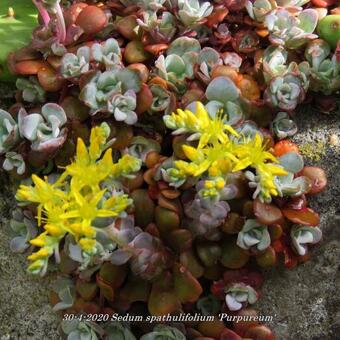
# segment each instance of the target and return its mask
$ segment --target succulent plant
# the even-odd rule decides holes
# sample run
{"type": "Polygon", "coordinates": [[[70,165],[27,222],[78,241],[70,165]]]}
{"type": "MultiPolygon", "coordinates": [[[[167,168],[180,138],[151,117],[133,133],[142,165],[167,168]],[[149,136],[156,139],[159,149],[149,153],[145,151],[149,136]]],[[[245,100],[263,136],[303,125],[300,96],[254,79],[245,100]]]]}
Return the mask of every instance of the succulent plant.
{"type": "Polygon", "coordinates": [[[224,201],[212,200],[205,200],[200,198],[196,198],[184,207],[185,214],[194,221],[190,224],[192,232],[193,232],[197,235],[202,235],[206,234],[213,229],[221,225],[230,210],[228,203],[224,201]]]}
{"type": "Polygon", "coordinates": [[[283,139],[294,135],[297,131],[297,126],[296,124],[290,117],[287,112],[279,112],[271,124],[271,129],[274,134],[280,139],[283,139]]]}
{"type": "Polygon", "coordinates": [[[168,111],[171,106],[170,107],[171,101],[171,95],[173,94],[163,87],[159,85],[151,85],[150,88],[151,94],[152,92],[153,99],[149,112],[154,113],[161,112],[165,112],[165,114],[171,113],[168,111]]]}
{"type": "Polygon", "coordinates": [[[289,151],[282,155],[283,156],[278,157],[279,164],[286,170],[295,174],[299,172],[303,169],[304,165],[304,162],[302,156],[298,153],[294,151],[289,151]]]}
{"type": "Polygon", "coordinates": [[[234,283],[225,288],[225,292],[226,294],[225,299],[227,306],[231,311],[235,311],[239,310],[244,307],[248,304],[254,304],[258,299],[258,295],[255,289],[249,285],[241,283],[234,283]]]}
{"type": "Polygon", "coordinates": [[[158,9],[162,8],[163,4],[167,1],[165,0],[119,0],[123,5],[127,7],[133,5],[137,5],[141,7],[142,9],[147,10],[157,11],[158,9]]]}
{"type": "Polygon", "coordinates": [[[214,67],[223,63],[223,61],[221,58],[219,53],[214,49],[209,47],[204,47],[200,52],[198,56],[197,62],[198,68],[198,75],[199,73],[201,79],[205,80],[208,83],[211,77],[211,72],[214,67]]]}
{"type": "Polygon", "coordinates": [[[196,304],[197,308],[203,316],[204,315],[214,315],[218,314],[218,312],[221,306],[221,302],[213,295],[211,294],[206,296],[199,299],[196,304]]]}
{"type": "Polygon", "coordinates": [[[156,42],[167,42],[171,40],[175,34],[176,30],[175,17],[169,12],[164,11],[163,13],[159,15],[155,12],[145,11],[147,12],[143,12],[143,19],[137,19],[139,26],[149,33],[156,42]]]}
{"type": "Polygon", "coordinates": [[[99,111],[113,114],[117,121],[124,121],[129,124],[134,124],[137,120],[137,116],[134,110],[136,109],[136,93],[140,91],[141,81],[137,71],[132,70],[125,68],[127,69],[115,69],[101,73],[99,70],[84,87],[80,94],[80,98],[85,104],[91,108],[90,114],[94,115],[99,111]]]}
{"type": "Polygon", "coordinates": [[[250,17],[258,22],[264,22],[267,15],[273,10],[277,8],[277,5],[275,0],[256,0],[253,2],[248,0],[246,6],[246,8],[250,17]]]}
{"type": "Polygon", "coordinates": [[[39,0],[34,2],[36,5],[45,23],[45,24],[49,21],[49,17],[48,14],[49,13],[55,16],[57,25],[57,35],[60,42],[62,43],[65,41],[66,37],[66,27],[62,9],[60,4],[60,0],[39,0]],[[44,10],[44,9],[48,12],[47,14],[44,10]]]}
{"type": "Polygon", "coordinates": [[[309,63],[311,67],[310,71],[311,73],[311,82],[310,86],[312,90],[317,92],[319,91],[327,95],[332,93],[340,89],[340,82],[339,78],[340,72],[340,62],[336,60],[336,55],[330,56],[331,51],[330,47],[326,41],[319,39],[309,42],[305,50],[305,56],[309,63]]]}
{"type": "Polygon", "coordinates": [[[301,256],[305,255],[306,254],[308,249],[307,246],[309,244],[315,244],[319,242],[321,240],[322,236],[322,232],[318,227],[302,226],[300,226],[296,225],[292,227],[290,234],[293,246],[295,251],[301,256]]]}
{"type": "Polygon", "coordinates": [[[240,93],[239,89],[235,85],[228,77],[224,77],[220,76],[213,79],[209,84],[206,90],[205,94],[208,101],[206,107],[211,117],[216,117],[221,114],[225,123],[232,125],[239,123],[243,118],[243,113],[239,103],[240,93]]]}
{"type": "Polygon", "coordinates": [[[119,94],[113,95],[111,99],[108,102],[108,111],[113,113],[116,121],[122,121],[127,124],[132,125],[136,123],[138,119],[137,115],[135,112],[137,104],[136,99],[136,93],[132,90],[128,90],[123,94],[119,94]]]}
{"type": "Polygon", "coordinates": [[[287,71],[287,67],[286,62],[287,64],[288,53],[286,49],[282,46],[277,46],[271,45],[264,50],[262,66],[263,66],[263,74],[266,82],[268,83],[273,77],[278,76],[283,74],[287,71]]]}
{"type": "Polygon", "coordinates": [[[158,74],[172,85],[177,92],[182,93],[186,90],[186,78],[192,79],[194,75],[194,64],[196,63],[198,55],[201,49],[200,43],[196,39],[185,37],[180,37],[173,41],[168,48],[166,58],[164,55],[160,55],[155,64],[158,74]]]}
{"type": "Polygon", "coordinates": [[[277,5],[281,7],[289,8],[292,7],[297,7],[295,6],[301,7],[311,1],[309,0],[276,0],[277,5]]]}
{"type": "Polygon", "coordinates": [[[153,331],[149,333],[142,336],[140,340],[161,340],[165,339],[170,340],[185,340],[186,338],[184,334],[179,330],[176,328],[164,325],[156,325],[153,330],[153,331]]]}
{"type": "Polygon", "coordinates": [[[91,49],[87,46],[83,46],[78,49],[76,54],[70,53],[66,53],[63,57],[61,63],[61,68],[60,72],[64,78],[75,78],[80,76],[86,73],[90,70],[90,63],[91,49]]]}
{"type": "Polygon", "coordinates": [[[213,10],[213,6],[208,1],[202,3],[198,0],[177,0],[178,8],[178,16],[181,21],[185,26],[190,27],[198,24],[205,18],[211,14],[213,10]]]}
{"type": "Polygon", "coordinates": [[[248,53],[255,52],[258,48],[260,41],[258,35],[252,30],[248,30],[244,29],[237,32],[234,36],[232,41],[232,45],[235,51],[239,53],[248,53]]]}
{"type": "Polygon", "coordinates": [[[112,322],[112,321],[107,323],[104,327],[104,329],[106,333],[106,338],[109,340],[136,340],[136,338],[128,327],[126,327],[120,323],[118,322],[112,322]]]}
{"type": "Polygon", "coordinates": [[[22,155],[12,151],[13,152],[7,152],[5,155],[5,159],[2,166],[4,170],[9,171],[15,170],[18,175],[22,175],[25,173],[26,169],[26,165],[22,155]]]}
{"type": "Polygon", "coordinates": [[[282,110],[291,111],[295,109],[297,105],[301,103],[305,98],[305,93],[306,95],[304,80],[300,74],[287,73],[284,75],[275,77],[271,80],[269,85],[264,94],[266,101],[272,106],[282,110]]]}
{"type": "Polygon", "coordinates": [[[238,234],[237,241],[238,246],[244,249],[255,249],[259,251],[262,251],[269,247],[271,241],[267,226],[260,224],[257,220],[253,219],[247,219],[242,229],[238,234]]]}
{"type": "Polygon", "coordinates": [[[134,221],[132,217],[128,217],[121,221],[120,229],[118,229],[112,225],[110,231],[111,238],[117,243],[119,248],[113,252],[110,258],[111,263],[117,265],[121,265],[129,261],[131,269],[134,274],[143,278],[146,280],[150,280],[158,276],[167,266],[167,254],[161,240],[148,233],[144,232],[139,228],[134,226],[134,221]]]}
{"type": "Polygon", "coordinates": [[[310,182],[307,177],[302,176],[294,178],[294,174],[293,173],[289,173],[285,176],[280,177],[275,179],[275,181],[278,192],[281,197],[286,196],[299,196],[303,194],[308,192],[310,188],[310,182]]]}
{"type": "Polygon", "coordinates": [[[310,40],[317,38],[317,35],[313,33],[317,25],[318,19],[318,13],[313,9],[306,9],[300,12],[296,15],[292,14],[288,9],[282,8],[278,8],[278,9],[271,11],[265,18],[264,22],[270,33],[269,38],[270,42],[275,45],[283,45],[291,49],[299,48],[310,40]]]}
{"type": "Polygon", "coordinates": [[[58,303],[54,305],[53,309],[56,311],[67,309],[67,308],[72,307],[75,301],[75,287],[73,282],[71,278],[66,277],[62,277],[57,280],[53,286],[53,290],[58,296],[59,301],[58,303]]]}
{"type": "Polygon", "coordinates": [[[43,106],[40,113],[34,113],[28,114],[24,108],[20,109],[18,118],[20,134],[32,143],[31,146],[32,150],[39,151],[46,151],[51,152],[62,146],[66,139],[66,129],[63,128],[67,121],[66,115],[62,107],[53,103],[48,103],[43,106]]]}
{"type": "Polygon", "coordinates": [[[27,79],[25,78],[18,78],[16,82],[16,87],[23,92],[22,93],[23,98],[26,102],[35,103],[44,103],[46,100],[46,93],[44,89],[42,88],[37,79],[37,78],[32,76],[27,79]]]}
{"type": "Polygon", "coordinates": [[[27,210],[23,210],[17,207],[12,213],[12,218],[10,221],[10,226],[15,235],[15,237],[11,240],[10,244],[10,248],[12,252],[18,253],[22,253],[30,247],[29,241],[35,237],[38,233],[37,224],[35,220],[33,215],[27,210]]]}
{"type": "Polygon", "coordinates": [[[143,137],[144,136],[137,136],[132,139],[131,144],[131,145],[128,152],[133,156],[138,159],[141,159],[144,163],[145,161],[147,156],[149,152],[153,151],[160,152],[161,148],[159,144],[159,143],[152,139],[148,139],[143,137]]]}
{"type": "MultiPolygon", "coordinates": [[[[75,314],[74,321],[62,322],[62,336],[70,340],[79,339],[143,340],[274,338],[272,333],[265,325],[233,322],[226,327],[222,320],[163,325],[163,316],[197,312],[217,316],[229,309],[238,317],[257,314],[246,305],[256,302],[262,281],[258,272],[250,272],[246,266],[265,268],[275,265],[282,257],[286,267],[292,267],[308,258],[307,246],[320,241],[319,215],[308,206],[307,197],[323,190],[327,183],[325,173],[319,168],[305,166],[297,145],[286,139],[297,131],[292,112],[306,98],[320,110],[326,112],[337,109],[339,82],[338,9],[333,0],[173,0],[127,0],[111,1],[33,0],[39,12],[39,26],[33,31],[31,44],[9,54],[7,67],[18,76],[16,103],[7,111],[0,110],[0,146],[1,164],[13,179],[23,179],[16,195],[18,206],[28,209],[16,213],[11,223],[16,235],[10,246],[13,250],[23,252],[30,248],[28,273],[44,275],[53,260],[63,279],[57,282],[50,297],[55,309],[65,316],[75,314]],[[79,321],[85,314],[110,316],[116,313],[149,315],[156,318],[149,326],[144,323],[96,322],[79,321]],[[322,94],[314,97],[310,90],[322,94]],[[25,178],[33,171],[32,180],[25,178]],[[324,40],[316,39],[316,31],[324,40]]],[[[8,11],[8,18],[0,18],[0,25],[17,22],[14,9],[8,11]]],[[[10,0],[1,0],[0,13],[6,15],[10,0]]],[[[0,52],[0,74],[5,62],[5,53],[0,52]]]]}
{"type": "Polygon", "coordinates": [[[104,332],[101,327],[92,322],[88,321],[80,321],[76,319],[74,320],[63,320],[60,325],[62,330],[67,337],[67,340],[82,339],[94,340],[98,340],[100,335],[104,335],[104,332]]]}
{"type": "Polygon", "coordinates": [[[101,224],[97,223],[93,223],[97,229],[95,249],[90,253],[83,250],[76,242],[72,237],[66,237],[65,245],[64,250],[68,257],[77,263],[78,263],[78,269],[82,278],[87,278],[88,274],[92,275],[91,274],[98,269],[99,266],[106,261],[109,261],[112,253],[118,246],[109,238],[109,235],[101,228],[109,226],[110,222],[112,223],[109,218],[107,222],[101,220],[101,224]]]}
{"type": "Polygon", "coordinates": [[[109,39],[107,39],[103,44],[96,43],[91,46],[91,50],[92,54],[94,60],[105,65],[107,70],[111,69],[115,67],[119,67],[120,64],[121,66],[121,51],[118,43],[116,39],[112,38],[109,39]]]}
{"type": "Polygon", "coordinates": [[[193,67],[195,60],[196,55],[188,53],[182,57],[174,54],[166,56],[160,55],[155,64],[156,68],[158,69],[158,73],[161,77],[169,82],[179,93],[183,93],[186,89],[186,78],[193,78],[193,67]]]}
{"type": "Polygon", "coordinates": [[[30,242],[41,249],[28,257],[32,262],[28,269],[31,273],[45,275],[49,259],[54,253],[59,263],[59,242],[68,234],[72,234],[82,251],[90,255],[96,255],[98,250],[96,237],[97,233],[97,226],[102,227],[100,222],[106,222],[110,218],[126,217],[125,209],[133,202],[127,195],[117,189],[117,183],[119,178],[130,175],[140,169],[141,161],[129,155],[124,155],[117,163],[113,163],[112,150],[107,139],[110,133],[110,128],[105,122],[100,126],[92,129],[90,139],[90,146],[88,150],[82,140],[78,138],[76,159],[66,167],[64,173],[56,178],[54,182],[50,183],[48,178],[42,179],[35,175],[32,176],[34,185],[20,185],[16,197],[23,205],[34,201],[38,206],[38,225],[42,225],[42,213],[44,213],[44,232],[30,242]],[[106,148],[108,148],[102,158],[98,160],[106,148]],[[83,214],[84,208],[88,213],[83,214]],[[87,190],[82,190],[85,186],[87,190]]]}
{"type": "Polygon", "coordinates": [[[0,155],[8,151],[12,148],[18,143],[20,139],[19,128],[17,123],[14,119],[8,112],[1,109],[0,110],[0,155]]]}

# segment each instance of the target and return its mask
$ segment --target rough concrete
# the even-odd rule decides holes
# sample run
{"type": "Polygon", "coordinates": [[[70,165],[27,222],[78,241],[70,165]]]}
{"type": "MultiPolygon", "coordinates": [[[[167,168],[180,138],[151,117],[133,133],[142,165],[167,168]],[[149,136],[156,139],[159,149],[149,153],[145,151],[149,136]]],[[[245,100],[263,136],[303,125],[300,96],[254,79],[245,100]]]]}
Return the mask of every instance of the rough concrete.
{"type": "MultiPolygon", "coordinates": [[[[53,274],[43,278],[32,277],[26,273],[27,262],[25,256],[21,254],[14,254],[9,250],[10,234],[10,229],[8,225],[11,210],[14,205],[13,192],[6,176],[0,172],[0,284],[0,340],[33,340],[37,339],[46,340],[54,340],[61,339],[57,331],[57,327],[59,323],[58,317],[52,310],[48,302],[49,292],[55,278],[53,274]]],[[[8,106],[13,98],[13,91],[10,87],[0,84],[0,108],[4,108],[8,106]]]]}
{"type": "MultiPolygon", "coordinates": [[[[328,190],[310,199],[311,206],[321,214],[321,227],[325,235],[321,246],[314,248],[312,260],[291,270],[280,267],[266,272],[262,298],[255,306],[261,314],[275,316],[271,326],[279,340],[335,340],[340,333],[340,315],[338,309],[340,298],[336,291],[340,284],[340,279],[337,273],[340,254],[339,204],[340,162],[340,148],[339,141],[333,145],[336,141],[335,134],[340,139],[339,117],[307,112],[296,117],[300,132],[294,137],[299,144],[316,151],[309,155],[315,158],[322,157],[319,161],[306,160],[307,164],[319,165],[327,170],[329,181],[328,190]]],[[[25,269],[27,264],[24,256],[13,254],[9,251],[8,218],[13,202],[8,184],[4,176],[0,176],[0,214],[1,218],[0,235],[0,340],[25,339],[59,339],[57,328],[59,320],[48,305],[48,294],[55,275],[51,274],[45,278],[34,278],[26,274],[25,269]]],[[[13,92],[0,84],[0,109],[9,106],[13,92]]]]}
{"type": "Polygon", "coordinates": [[[297,123],[300,131],[293,138],[303,149],[310,151],[309,157],[305,158],[305,164],[319,166],[326,170],[328,177],[328,185],[327,190],[313,197],[309,197],[309,201],[312,208],[321,214],[320,226],[324,236],[320,245],[314,249],[312,258],[306,263],[291,270],[279,267],[265,273],[265,281],[262,297],[256,306],[264,315],[273,315],[274,319],[271,326],[279,340],[334,340],[340,338],[340,298],[339,294],[340,280],[338,269],[340,254],[340,204],[339,200],[340,194],[340,121],[339,116],[319,114],[315,112],[306,112],[297,116],[297,123]]]}

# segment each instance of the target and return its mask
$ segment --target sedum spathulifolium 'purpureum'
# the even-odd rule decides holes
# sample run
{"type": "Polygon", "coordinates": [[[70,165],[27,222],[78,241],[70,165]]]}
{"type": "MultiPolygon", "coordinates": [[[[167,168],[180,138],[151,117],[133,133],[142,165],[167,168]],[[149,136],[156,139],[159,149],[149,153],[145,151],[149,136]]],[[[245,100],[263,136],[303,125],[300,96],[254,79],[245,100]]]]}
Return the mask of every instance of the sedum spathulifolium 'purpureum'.
{"type": "Polygon", "coordinates": [[[11,114],[4,110],[0,110],[0,154],[2,154],[8,151],[16,145],[20,140],[19,128],[17,123],[11,114]]]}
{"type": "MultiPolygon", "coordinates": [[[[262,283],[260,272],[250,272],[247,265],[269,268],[282,260],[288,269],[308,259],[308,250],[321,240],[320,217],[309,205],[306,198],[323,190],[328,182],[325,173],[321,168],[305,165],[297,145],[287,139],[297,132],[294,116],[312,107],[324,112],[336,111],[340,103],[336,95],[339,90],[339,46],[335,26],[339,13],[335,4],[316,9],[316,0],[214,0],[158,0],[82,1],[34,0],[40,15],[29,46],[9,54],[8,67],[18,76],[16,102],[8,111],[0,110],[0,166],[13,181],[22,180],[17,196],[22,209],[15,212],[11,224],[13,232],[12,251],[29,253],[29,272],[43,276],[54,256],[63,278],[54,285],[51,300],[55,311],[81,313],[126,314],[136,306],[152,316],[178,315],[182,312],[216,315],[227,310],[243,313],[257,301],[262,283]]],[[[207,324],[160,326],[145,329],[139,324],[76,322],[63,321],[61,332],[70,340],[78,337],[136,340],[137,336],[143,340],[211,336],[207,324]]],[[[237,329],[213,323],[221,328],[220,338],[260,337],[273,338],[270,329],[260,324],[239,335],[237,329]]],[[[14,4],[9,14],[21,17],[14,4]]]]}
{"type": "Polygon", "coordinates": [[[28,114],[24,108],[21,108],[18,114],[18,123],[21,136],[30,141],[32,150],[43,152],[45,151],[52,152],[62,146],[66,139],[66,131],[65,125],[67,121],[66,115],[62,107],[54,103],[47,103],[41,109],[41,113],[32,113],[28,114]]]}
{"type": "Polygon", "coordinates": [[[36,175],[32,175],[33,185],[21,185],[16,194],[16,199],[24,205],[32,203],[37,205],[38,226],[43,228],[44,232],[29,242],[40,249],[28,257],[31,263],[28,269],[32,273],[42,275],[46,272],[49,258],[54,254],[58,260],[59,254],[59,243],[68,234],[72,236],[83,252],[91,255],[96,252],[96,228],[92,225],[96,219],[115,218],[124,216],[126,208],[131,204],[131,199],[120,190],[114,191],[112,195],[106,195],[107,190],[102,184],[107,181],[113,182],[123,176],[127,176],[139,170],[141,164],[139,160],[129,155],[123,156],[117,163],[113,162],[111,148],[106,149],[108,136],[110,131],[106,123],[92,129],[89,148],[87,148],[82,140],[78,139],[76,156],[74,161],[66,167],[64,171],[54,182],[50,183],[47,177],[42,179],[36,175]]]}
{"type": "Polygon", "coordinates": [[[141,84],[141,80],[138,74],[135,70],[115,68],[104,72],[98,71],[91,78],[89,82],[85,85],[80,94],[80,98],[86,105],[90,107],[90,113],[94,115],[99,112],[107,113],[113,116],[117,121],[123,121],[126,123],[131,125],[136,123],[138,118],[136,112],[136,93],[139,92],[141,84]]]}
{"type": "Polygon", "coordinates": [[[328,43],[321,39],[317,39],[308,43],[305,50],[305,56],[310,65],[311,89],[316,92],[321,92],[327,95],[340,90],[340,61],[336,59],[336,54],[330,57],[331,49],[328,43]]]}
{"type": "Polygon", "coordinates": [[[185,79],[192,79],[194,76],[194,65],[197,61],[198,55],[201,49],[200,43],[195,39],[187,37],[179,37],[170,44],[165,56],[161,54],[155,62],[155,66],[160,77],[169,82],[176,92],[184,93],[187,88],[185,79]]]}

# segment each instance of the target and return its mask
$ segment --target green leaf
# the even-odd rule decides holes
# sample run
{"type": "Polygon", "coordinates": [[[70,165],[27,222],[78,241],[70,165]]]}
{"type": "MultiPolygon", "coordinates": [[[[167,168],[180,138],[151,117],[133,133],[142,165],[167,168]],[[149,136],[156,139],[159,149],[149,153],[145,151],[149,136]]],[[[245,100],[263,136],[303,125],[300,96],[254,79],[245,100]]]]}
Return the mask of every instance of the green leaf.
{"type": "Polygon", "coordinates": [[[31,37],[32,31],[37,25],[37,11],[32,1],[16,0],[17,1],[9,0],[0,0],[0,39],[1,43],[0,56],[0,81],[4,81],[8,82],[12,81],[16,78],[12,75],[11,75],[7,67],[7,57],[10,52],[23,47],[29,44],[31,37]],[[9,7],[12,7],[14,11],[14,17],[7,17],[9,7]]]}

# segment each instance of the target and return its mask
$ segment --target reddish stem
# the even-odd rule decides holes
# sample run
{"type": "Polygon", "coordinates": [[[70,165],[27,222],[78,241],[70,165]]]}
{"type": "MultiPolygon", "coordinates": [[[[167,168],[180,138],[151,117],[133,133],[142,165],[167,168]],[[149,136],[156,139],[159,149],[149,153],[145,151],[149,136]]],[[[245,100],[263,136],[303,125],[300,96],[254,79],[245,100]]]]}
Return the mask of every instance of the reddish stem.
{"type": "Polygon", "coordinates": [[[50,22],[50,18],[49,14],[45,8],[43,7],[41,3],[36,0],[32,0],[34,4],[37,8],[39,12],[44,23],[44,26],[48,26],[49,22],[50,22]]]}
{"type": "Polygon", "coordinates": [[[64,18],[62,10],[60,5],[59,2],[56,6],[56,15],[58,26],[58,34],[59,42],[62,43],[65,41],[66,37],[66,27],[64,18]]]}

